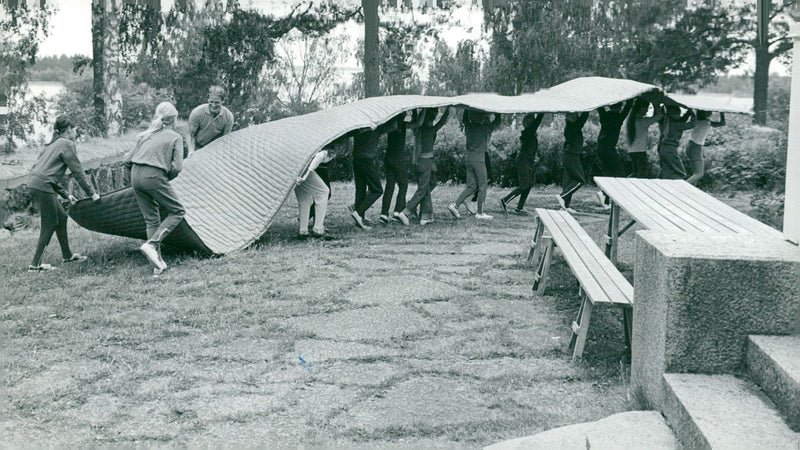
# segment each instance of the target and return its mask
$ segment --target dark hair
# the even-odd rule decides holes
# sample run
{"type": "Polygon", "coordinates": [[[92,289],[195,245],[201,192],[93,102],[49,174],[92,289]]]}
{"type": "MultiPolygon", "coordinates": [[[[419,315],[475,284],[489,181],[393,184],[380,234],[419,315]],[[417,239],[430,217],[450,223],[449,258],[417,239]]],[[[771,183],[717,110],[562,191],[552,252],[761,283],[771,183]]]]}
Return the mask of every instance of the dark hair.
{"type": "Polygon", "coordinates": [[[71,128],[75,126],[74,122],[70,117],[63,115],[57,118],[54,124],[54,131],[52,139],[48,145],[52,143],[60,137],[63,133],[67,131],[71,128]]]}
{"type": "Polygon", "coordinates": [[[697,119],[702,120],[706,119],[710,117],[712,113],[711,111],[703,110],[697,110],[696,113],[697,119]]]}

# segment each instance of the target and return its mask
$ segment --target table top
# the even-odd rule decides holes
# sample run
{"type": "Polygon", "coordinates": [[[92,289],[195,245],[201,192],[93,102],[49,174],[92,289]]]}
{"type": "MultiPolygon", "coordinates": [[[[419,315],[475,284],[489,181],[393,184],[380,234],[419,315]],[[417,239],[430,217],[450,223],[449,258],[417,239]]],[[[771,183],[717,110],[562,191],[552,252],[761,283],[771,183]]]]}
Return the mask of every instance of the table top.
{"type": "Polygon", "coordinates": [[[782,238],[781,232],[743,213],[700,190],[683,180],[595,177],[595,182],[613,201],[647,229],[667,231],[700,232],[720,234],[759,234],[782,238]]]}

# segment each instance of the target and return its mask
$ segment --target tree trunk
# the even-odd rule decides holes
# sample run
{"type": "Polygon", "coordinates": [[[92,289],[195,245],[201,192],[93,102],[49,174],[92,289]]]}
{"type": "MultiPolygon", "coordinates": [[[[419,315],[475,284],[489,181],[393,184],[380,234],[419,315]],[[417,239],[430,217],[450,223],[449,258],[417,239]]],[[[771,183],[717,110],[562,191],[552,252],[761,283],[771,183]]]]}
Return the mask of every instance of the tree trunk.
{"type": "Polygon", "coordinates": [[[105,70],[104,57],[104,36],[105,22],[104,18],[105,14],[105,0],[93,0],[92,5],[92,36],[93,58],[92,64],[93,68],[93,104],[95,113],[94,118],[95,125],[100,132],[105,134],[106,130],[105,124],[104,79],[105,70]]]}
{"type": "Polygon", "coordinates": [[[119,15],[121,11],[121,0],[106,0],[106,9],[105,40],[103,49],[105,68],[105,96],[106,106],[105,115],[107,135],[114,136],[120,135],[122,131],[122,111],[121,70],[119,43],[119,15]]]}
{"type": "Polygon", "coordinates": [[[365,97],[369,97],[380,96],[380,73],[378,23],[378,0],[362,0],[362,6],[364,14],[365,23],[364,46],[364,67],[365,97]]]}
{"type": "Polygon", "coordinates": [[[768,96],[769,68],[772,57],[767,46],[755,45],[756,59],[756,64],[754,78],[754,90],[753,94],[754,108],[754,117],[753,122],[760,125],[766,125],[767,121],[768,96]]]}

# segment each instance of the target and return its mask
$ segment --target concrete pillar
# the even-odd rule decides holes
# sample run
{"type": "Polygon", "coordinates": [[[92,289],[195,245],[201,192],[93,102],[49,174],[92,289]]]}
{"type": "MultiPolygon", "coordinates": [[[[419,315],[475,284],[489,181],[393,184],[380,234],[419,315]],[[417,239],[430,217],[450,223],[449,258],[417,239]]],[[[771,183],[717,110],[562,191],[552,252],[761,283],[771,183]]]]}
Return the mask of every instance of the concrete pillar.
{"type": "Polygon", "coordinates": [[[634,388],[644,394],[651,404],[658,405],[663,401],[663,373],[735,374],[744,371],[747,336],[751,334],[784,335],[800,332],[800,248],[781,239],[749,238],[739,235],[721,235],[668,233],[646,230],[637,233],[634,275],[634,306],[631,380],[634,388]]]}
{"type": "MultiPolygon", "coordinates": [[[[787,239],[796,244],[800,243],[800,21],[800,17],[794,15],[795,19],[790,32],[794,43],[790,108],[789,118],[788,147],[785,188],[785,198],[783,232],[787,239]]],[[[800,16],[800,6],[796,5],[800,16]]]]}

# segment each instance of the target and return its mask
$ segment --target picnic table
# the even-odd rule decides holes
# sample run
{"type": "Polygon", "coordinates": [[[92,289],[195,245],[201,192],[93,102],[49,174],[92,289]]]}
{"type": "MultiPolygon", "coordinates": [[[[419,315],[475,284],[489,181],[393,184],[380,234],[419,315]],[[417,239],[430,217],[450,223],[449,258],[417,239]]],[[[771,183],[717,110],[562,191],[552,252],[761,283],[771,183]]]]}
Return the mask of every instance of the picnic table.
{"type": "Polygon", "coordinates": [[[647,229],[693,233],[726,234],[743,234],[758,235],[770,238],[783,238],[783,233],[727,205],[683,180],[595,177],[595,182],[611,200],[611,208],[605,246],[605,254],[615,265],[617,261],[617,250],[619,237],[633,225],[638,222],[647,229]],[[621,209],[631,217],[631,221],[620,230],[619,226],[621,209]]]}

